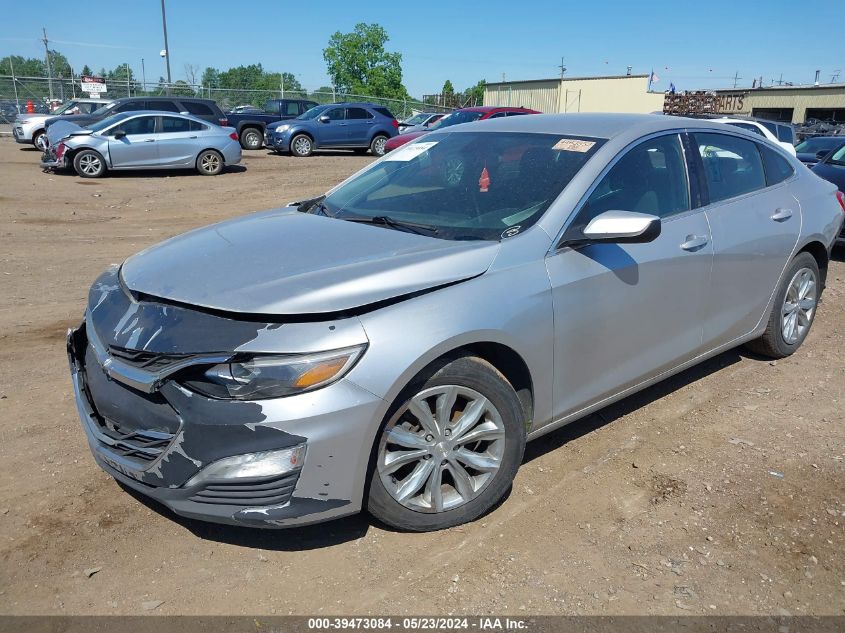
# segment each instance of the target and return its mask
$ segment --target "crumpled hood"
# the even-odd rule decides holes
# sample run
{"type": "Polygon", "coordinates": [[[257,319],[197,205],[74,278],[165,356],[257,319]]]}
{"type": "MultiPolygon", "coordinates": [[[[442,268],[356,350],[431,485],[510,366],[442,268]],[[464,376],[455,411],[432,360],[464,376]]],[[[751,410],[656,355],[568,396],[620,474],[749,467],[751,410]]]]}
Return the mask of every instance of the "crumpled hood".
{"type": "Polygon", "coordinates": [[[499,242],[450,241],[374,226],[297,212],[292,208],[283,208],[239,218],[193,231],[156,245],[126,260],[121,272],[124,283],[131,291],[169,300],[229,312],[272,315],[322,314],[349,310],[477,276],[487,270],[499,249],[499,242]]]}
{"type": "Polygon", "coordinates": [[[58,142],[76,132],[91,132],[83,127],[70,121],[64,120],[62,119],[55,122],[47,128],[47,138],[50,145],[54,145],[58,142]]]}

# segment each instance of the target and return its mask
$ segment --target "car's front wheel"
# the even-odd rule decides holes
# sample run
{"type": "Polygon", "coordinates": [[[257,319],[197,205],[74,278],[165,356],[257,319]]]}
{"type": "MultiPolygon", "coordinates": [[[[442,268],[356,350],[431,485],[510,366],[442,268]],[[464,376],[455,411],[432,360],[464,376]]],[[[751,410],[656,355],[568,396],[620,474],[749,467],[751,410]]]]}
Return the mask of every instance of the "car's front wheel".
{"type": "Polygon", "coordinates": [[[798,349],[808,335],[814,319],[821,290],[820,271],[816,260],[809,252],[802,252],[796,256],[786,270],[775,298],[774,305],[765,332],[760,338],[745,344],[752,352],[773,358],[782,358],[790,355],[798,349]]]}
{"type": "Polygon", "coordinates": [[[300,134],[293,137],[290,144],[290,150],[293,155],[300,157],[305,157],[310,156],[313,150],[313,142],[311,138],[304,134],[300,134]]]}
{"type": "Polygon", "coordinates": [[[508,491],[522,459],[525,443],[524,416],[517,394],[503,375],[487,362],[477,357],[465,356],[441,363],[424,372],[397,398],[389,412],[376,443],[367,509],[378,519],[397,528],[413,531],[438,530],[474,520],[491,509],[508,491]]]}
{"type": "Polygon", "coordinates": [[[196,163],[197,171],[202,175],[212,176],[220,174],[223,170],[224,166],[224,160],[221,154],[214,150],[205,150],[199,154],[196,163]]]}
{"type": "Polygon", "coordinates": [[[37,149],[41,151],[45,151],[48,145],[47,136],[45,131],[42,130],[35,133],[33,137],[33,144],[37,149]]]}
{"type": "Polygon", "coordinates": [[[104,158],[97,152],[93,150],[82,150],[76,154],[73,160],[73,165],[74,169],[78,175],[84,178],[95,178],[102,177],[106,171],[106,166],[104,158]]]}

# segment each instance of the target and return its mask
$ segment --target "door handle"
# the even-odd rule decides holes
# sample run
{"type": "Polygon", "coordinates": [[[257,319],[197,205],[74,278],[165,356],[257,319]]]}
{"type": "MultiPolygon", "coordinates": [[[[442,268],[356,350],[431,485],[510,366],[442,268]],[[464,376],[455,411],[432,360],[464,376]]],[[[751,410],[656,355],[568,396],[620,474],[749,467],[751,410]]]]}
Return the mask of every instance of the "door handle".
{"type": "Polygon", "coordinates": [[[791,209],[785,208],[778,208],[774,214],[770,217],[774,221],[781,222],[787,220],[792,217],[793,213],[791,209]]]}
{"type": "Polygon", "coordinates": [[[143,142],[150,143],[155,142],[155,139],[145,139],[145,141],[143,142]]]}
{"type": "Polygon", "coordinates": [[[696,251],[707,245],[709,241],[707,237],[694,235],[688,235],[685,242],[680,245],[680,248],[687,251],[696,251]]]}
{"type": "Polygon", "coordinates": [[[199,137],[195,135],[196,136],[190,136],[189,139],[196,139],[199,137]]]}

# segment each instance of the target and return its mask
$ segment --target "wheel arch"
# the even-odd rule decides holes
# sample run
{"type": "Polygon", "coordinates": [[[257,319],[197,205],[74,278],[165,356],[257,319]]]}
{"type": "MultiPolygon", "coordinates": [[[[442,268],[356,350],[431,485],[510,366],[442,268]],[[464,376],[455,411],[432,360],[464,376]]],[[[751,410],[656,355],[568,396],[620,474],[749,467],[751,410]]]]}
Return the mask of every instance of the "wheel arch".
{"type": "Polygon", "coordinates": [[[812,255],[818,264],[821,280],[822,289],[824,288],[826,281],[829,263],[829,252],[822,242],[815,240],[811,240],[805,244],[797,251],[796,256],[802,252],[806,252],[812,255]]]}
{"type": "Polygon", "coordinates": [[[65,155],[67,160],[66,164],[72,167],[72,163],[76,155],[83,150],[89,150],[98,153],[104,160],[108,169],[112,169],[112,165],[109,152],[108,151],[104,152],[97,148],[85,145],[80,147],[72,148],[67,148],[65,155]]]}
{"type": "Polygon", "coordinates": [[[198,161],[201,154],[206,151],[213,151],[220,155],[222,161],[225,166],[226,162],[224,153],[219,149],[215,147],[209,146],[204,148],[197,153],[195,157],[195,163],[198,161]]]}

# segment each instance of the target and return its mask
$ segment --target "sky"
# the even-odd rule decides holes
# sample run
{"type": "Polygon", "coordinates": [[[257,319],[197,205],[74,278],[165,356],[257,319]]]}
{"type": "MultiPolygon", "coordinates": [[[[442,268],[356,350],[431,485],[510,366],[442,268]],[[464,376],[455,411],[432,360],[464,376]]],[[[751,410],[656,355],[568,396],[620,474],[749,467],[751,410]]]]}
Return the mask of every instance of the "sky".
{"type": "MultiPolygon", "coordinates": [[[[818,68],[824,83],[837,71],[842,71],[838,81],[845,81],[845,55],[836,37],[812,36],[795,26],[798,19],[826,14],[832,5],[811,0],[803,3],[769,0],[757,11],[753,3],[661,1],[647,2],[620,1],[540,2],[531,1],[427,2],[370,0],[354,3],[326,0],[293,3],[279,0],[166,0],[172,80],[186,79],[185,64],[222,69],[259,62],[269,71],[291,72],[310,90],[330,83],[321,53],[334,31],[350,32],[358,22],[382,24],[390,37],[387,50],[403,53],[403,82],[413,96],[438,93],[448,78],[459,91],[481,80],[494,81],[559,77],[562,56],[568,77],[624,74],[629,64],[635,74],[656,73],[655,91],[668,89],[671,81],[678,90],[733,87],[735,74],[739,75],[738,87],[751,87],[752,79],[762,76],[766,86],[779,80],[811,84],[818,68]]],[[[0,0],[0,57],[11,54],[42,58],[41,28],[45,26],[52,48],[65,54],[77,72],[85,63],[95,70],[128,63],[140,80],[144,58],[148,83],[165,75],[160,0],[42,0],[31,4],[20,0],[0,0]]]]}

